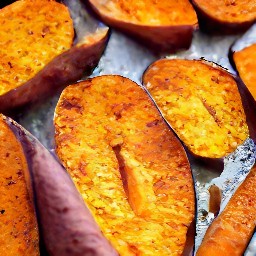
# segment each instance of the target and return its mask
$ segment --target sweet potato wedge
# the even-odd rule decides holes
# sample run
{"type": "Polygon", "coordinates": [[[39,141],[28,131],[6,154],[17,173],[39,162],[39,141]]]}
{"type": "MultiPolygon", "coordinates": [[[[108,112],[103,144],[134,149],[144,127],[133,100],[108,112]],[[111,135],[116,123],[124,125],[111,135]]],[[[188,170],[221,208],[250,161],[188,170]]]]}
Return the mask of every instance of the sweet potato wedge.
{"type": "Polygon", "coordinates": [[[197,252],[196,256],[210,256],[218,254],[220,256],[232,255],[237,256],[242,256],[254,232],[256,225],[256,185],[256,167],[255,165],[244,181],[239,187],[221,214],[216,218],[208,229],[202,243],[197,252]]]}
{"type": "Polygon", "coordinates": [[[193,32],[197,27],[197,16],[192,6],[188,0],[176,1],[172,0],[156,1],[152,0],[130,1],[121,0],[123,1],[111,0],[106,1],[98,0],[89,0],[90,5],[95,12],[104,22],[110,26],[125,32],[139,40],[145,45],[151,46],[158,51],[173,51],[184,48],[189,48],[192,38],[193,32]]]}
{"type": "MultiPolygon", "coordinates": [[[[38,217],[41,238],[48,254],[55,256],[79,256],[77,255],[117,256],[117,254],[101,233],[99,228],[93,219],[88,209],[85,205],[74,184],[65,170],[59,163],[35,138],[10,118],[2,117],[1,126],[8,131],[8,143],[6,137],[3,145],[10,145],[10,137],[17,144],[21,153],[20,159],[14,161],[14,154],[11,153],[8,157],[13,159],[9,163],[6,155],[4,165],[9,164],[8,169],[10,170],[11,164],[15,164],[15,161],[25,162],[27,185],[33,195],[38,217]]],[[[9,251],[14,246],[18,247],[17,240],[1,240],[0,251],[2,250],[2,245],[6,245],[8,252],[0,254],[3,255],[40,255],[33,252],[31,248],[33,244],[29,240],[29,235],[28,231],[31,225],[26,221],[26,233],[24,230],[22,239],[26,241],[26,247],[21,251],[15,254],[9,254],[9,251]]],[[[19,210],[18,205],[15,209],[18,220],[25,218],[26,210],[19,210]]],[[[5,182],[11,183],[11,186],[17,186],[18,181],[13,174],[12,178],[8,178],[5,182]]],[[[24,196],[21,190],[20,190],[13,195],[24,196]]],[[[15,227],[15,219],[8,224],[15,227]]],[[[13,236],[18,234],[14,227],[13,236]]],[[[5,213],[0,216],[2,218],[4,214],[8,214],[7,208],[5,213]]],[[[27,187],[23,184],[22,190],[27,187]]],[[[11,235],[3,233],[6,237],[11,235]]],[[[22,171],[18,169],[18,175],[22,171]]],[[[4,154],[3,150],[0,155],[4,154]]],[[[36,232],[35,227],[33,232],[36,232]]]]}
{"type": "Polygon", "coordinates": [[[25,174],[28,170],[27,163],[20,143],[5,122],[2,116],[0,116],[0,195],[0,225],[1,229],[0,236],[0,255],[13,256],[39,256],[39,237],[37,224],[33,201],[26,186],[25,174]]]}
{"type": "Polygon", "coordinates": [[[198,16],[200,29],[204,30],[206,32],[222,34],[228,34],[239,33],[247,30],[256,20],[256,8],[254,0],[234,0],[218,1],[196,0],[191,0],[194,6],[198,16]]]}
{"type": "MultiPolygon", "coordinates": [[[[96,65],[105,47],[107,40],[107,29],[98,30],[90,34],[84,32],[77,44],[72,47],[74,36],[74,32],[73,23],[67,7],[54,1],[44,0],[21,0],[7,6],[0,10],[0,22],[1,26],[0,39],[0,43],[1,47],[0,52],[0,79],[1,83],[0,90],[0,111],[2,112],[22,106],[29,103],[41,100],[54,93],[61,87],[80,78],[86,70],[89,71],[96,65]]],[[[76,28],[82,30],[84,28],[76,28]]]]}
{"type": "Polygon", "coordinates": [[[180,142],[167,126],[147,94],[135,83],[125,77],[109,75],[94,78],[68,87],[63,91],[55,110],[56,148],[57,154],[70,174],[106,238],[110,240],[112,244],[121,255],[181,255],[185,247],[187,231],[194,217],[195,203],[193,184],[190,167],[184,150],[180,142]]]}
{"type": "Polygon", "coordinates": [[[206,61],[174,59],[162,59],[151,64],[144,74],[143,79],[143,83],[154,99],[163,115],[180,138],[192,153],[196,156],[211,158],[221,158],[234,151],[249,135],[246,117],[239,92],[238,83],[227,71],[215,65],[215,67],[206,61]]]}
{"type": "Polygon", "coordinates": [[[256,57],[256,24],[249,29],[243,37],[237,40],[231,48],[230,56],[231,58],[231,62],[241,78],[247,87],[254,98],[255,100],[256,98],[256,77],[255,73],[256,67],[256,61],[255,63],[256,57]]]}

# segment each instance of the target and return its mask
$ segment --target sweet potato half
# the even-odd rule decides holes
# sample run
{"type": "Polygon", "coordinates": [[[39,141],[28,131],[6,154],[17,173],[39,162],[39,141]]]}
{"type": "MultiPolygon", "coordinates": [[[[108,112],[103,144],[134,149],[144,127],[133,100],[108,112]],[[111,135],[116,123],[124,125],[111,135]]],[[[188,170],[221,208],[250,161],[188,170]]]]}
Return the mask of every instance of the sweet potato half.
{"type": "Polygon", "coordinates": [[[39,255],[38,236],[37,224],[34,209],[33,203],[29,198],[29,194],[33,197],[37,214],[39,226],[41,243],[46,249],[48,256],[76,256],[80,255],[113,256],[118,255],[104,237],[78,192],[68,174],[55,158],[29,133],[11,119],[1,115],[0,120],[0,154],[1,158],[0,165],[0,180],[1,184],[0,189],[1,194],[0,201],[0,222],[1,226],[0,241],[0,254],[5,256],[18,255],[22,256],[26,255],[30,256],[39,255]]]}
{"type": "Polygon", "coordinates": [[[222,33],[229,34],[242,32],[248,29],[256,20],[256,8],[254,0],[232,0],[218,1],[196,0],[191,0],[194,6],[198,16],[200,28],[207,32],[222,33]]]}
{"type": "Polygon", "coordinates": [[[214,255],[225,256],[227,255],[242,256],[255,230],[256,224],[256,176],[256,167],[255,165],[244,181],[239,187],[221,214],[216,218],[208,229],[202,243],[197,252],[196,256],[210,256],[214,255]]]}
{"type": "Polygon", "coordinates": [[[222,158],[236,149],[249,135],[246,117],[239,92],[237,81],[225,70],[215,65],[215,67],[207,62],[198,60],[166,59],[162,59],[151,64],[144,74],[143,79],[143,83],[154,99],[162,113],[171,126],[192,153],[196,156],[212,158],[222,158]]]}
{"type": "Polygon", "coordinates": [[[30,196],[29,191],[26,184],[25,175],[28,170],[26,159],[23,152],[22,146],[3,119],[3,116],[0,115],[0,230],[1,228],[0,237],[0,255],[13,256],[39,256],[39,237],[37,223],[34,208],[33,200],[30,196]]]}
{"type": "Polygon", "coordinates": [[[89,0],[90,5],[97,15],[107,24],[112,27],[116,28],[129,34],[141,41],[145,45],[151,46],[157,50],[172,51],[183,48],[189,48],[192,38],[193,32],[197,27],[197,16],[192,6],[188,0],[183,0],[179,1],[171,0],[156,1],[152,0],[129,1],[121,0],[109,0],[105,1],[101,0],[89,0]]]}
{"type": "Polygon", "coordinates": [[[190,167],[184,150],[181,144],[165,123],[159,113],[146,93],[135,83],[125,77],[109,75],[98,77],[67,87],[63,92],[60,98],[55,111],[56,145],[56,151],[63,164],[67,169],[104,234],[121,255],[181,255],[185,247],[187,231],[194,217],[195,201],[192,177],[190,167]]]}
{"type": "Polygon", "coordinates": [[[240,38],[232,45],[230,52],[230,58],[231,62],[241,78],[249,90],[255,100],[256,100],[256,61],[255,63],[256,57],[256,24],[255,24],[240,38]]]}
{"type": "Polygon", "coordinates": [[[20,0],[0,9],[0,25],[1,25],[0,38],[0,111],[4,112],[31,102],[40,100],[55,92],[59,88],[72,81],[75,81],[82,76],[84,71],[92,68],[98,61],[107,40],[107,30],[98,31],[91,35],[85,35],[76,45],[72,47],[74,36],[74,31],[73,22],[70,16],[68,8],[64,5],[54,1],[46,0],[20,0]]]}
{"type": "Polygon", "coordinates": [[[254,98],[255,100],[256,98],[256,43],[245,48],[240,51],[234,53],[233,55],[233,59],[237,70],[239,74],[239,75],[246,85],[254,98]]]}

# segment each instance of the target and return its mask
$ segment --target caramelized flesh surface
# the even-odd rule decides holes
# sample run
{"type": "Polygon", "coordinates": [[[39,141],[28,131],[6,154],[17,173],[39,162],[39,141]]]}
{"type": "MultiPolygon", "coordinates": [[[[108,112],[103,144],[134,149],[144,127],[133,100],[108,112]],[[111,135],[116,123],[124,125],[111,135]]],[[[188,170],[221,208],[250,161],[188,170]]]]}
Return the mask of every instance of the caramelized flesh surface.
{"type": "Polygon", "coordinates": [[[63,52],[71,47],[74,35],[73,26],[68,10],[65,6],[54,1],[40,0],[20,0],[0,10],[0,79],[1,83],[0,88],[0,96],[11,90],[18,87],[30,79],[44,67],[49,62],[56,56],[63,52]]]}
{"type": "Polygon", "coordinates": [[[57,154],[71,175],[84,199],[104,234],[111,242],[121,255],[181,255],[185,243],[187,229],[194,217],[194,197],[193,184],[189,164],[181,144],[167,127],[144,91],[136,84],[128,79],[117,76],[103,76],[74,85],[70,86],[64,90],[56,108],[55,117],[57,154]]]}
{"type": "Polygon", "coordinates": [[[256,44],[250,45],[252,46],[247,47],[240,51],[236,52],[235,52],[233,56],[236,67],[239,73],[239,75],[249,90],[256,101],[256,44]]]}
{"type": "Polygon", "coordinates": [[[1,229],[0,238],[0,255],[12,256],[30,256],[39,255],[38,235],[37,224],[32,202],[29,197],[25,181],[24,172],[28,171],[27,169],[27,165],[21,146],[13,134],[4,122],[0,115],[0,196],[0,225],[1,229]]]}
{"type": "Polygon", "coordinates": [[[253,234],[256,224],[256,185],[256,166],[251,171],[246,179],[238,189],[233,196],[222,213],[216,218],[207,231],[204,239],[197,253],[197,256],[210,256],[215,255],[217,250],[219,256],[223,256],[230,255],[239,256],[243,254],[253,234]]]}
{"type": "Polygon", "coordinates": [[[133,0],[129,1],[123,0],[89,0],[98,10],[98,11],[104,15],[112,17],[119,20],[133,23],[137,24],[148,25],[192,25],[197,23],[197,17],[195,12],[192,6],[188,0],[165,0],[161,1],[149,0],[133,0]]]}
{"type": "Polygon", "coordinates": [[[248,21],[252,21],[256,19],[256,9],[255,0],[230,0],[220,1],[198,0],[193,0],[200,9],[201,9],[210,16],[224,22],[232,23],[233,22],[242,23],[248,21]]]}
{"type": "Polygon", "coordinates": [[[246,123],[246,119],[240,97],[235,80],[224,71],[218,68],[214,68],[200,61],[184,60],[166,60],[158,61],[152,64],[146,72],[143,79],[144,84],[150,92],[165,117],[181,139],[194,154],[199,156],[217,158],[222,157],[231,152],[248,137],[248,128],[246,123]]]}

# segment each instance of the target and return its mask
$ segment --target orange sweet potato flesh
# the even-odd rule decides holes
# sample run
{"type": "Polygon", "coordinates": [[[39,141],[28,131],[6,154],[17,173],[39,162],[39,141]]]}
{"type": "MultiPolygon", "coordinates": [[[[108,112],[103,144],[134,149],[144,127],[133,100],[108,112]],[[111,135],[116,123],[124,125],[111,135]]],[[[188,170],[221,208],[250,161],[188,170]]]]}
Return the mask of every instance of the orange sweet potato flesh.
{"type": "Polygon", "coordinates": [[[117,28],[133,36],[141,41],[144,45],[148,45],[159,50],[174,50],[182,48],[188,48],[191,42],[193,30],[196,28],[198,23],[196,14],[192,6],[188,0],[178,0],[180,1],[170,0],[157,1],[153,0],[142,0],[138,1],[134,0],[130,1],[120,0],[110,0],[106,1],[100,0],[88,0],[92,8],[103,21],[110,26],[117,28]]]}
{"type": "Polygon", "coordinates": [[[41,102],[47,98],[61,91],[65,86],[78,80],[87,72],[88,74],[96,66],[104,50],[108,40],[108,28],[99,27],[99,22],[88,16],[85,10],[80,11],[83,6],[81,2],[77,0],[64,1],[70,7],[67,7],[54,1],[42,0],[25,0],[18,1],[0,10],[0,22],[1,26],[0,37],[0,45],[3,44],[0,50],[0,79],[1,83],[0,88],[0,112],[5,113],[10,113],[18,110],[22,107],[29,104],[41,102]],[[74,30],[73,25],[76,31],[75,45],[73,45],[74,30]],[[69,14],[69,9],[75,19],[73,23],[69,14]]]}
{"type": "Polygon", "coordinates": [[[231,0],[219,1],[197,0],[193,0],[192,3],[194,4],[198,14],[199,20],[202,19],[201,24],[204,28],[205,24],[209,30],[215,30],[224,31],[228,33],[238,32],[245,30],[256,21],[256,6],[254,0],[231,0]]]}
{"type": "Polygon", "coordinates": [[[27,163],[21,146],[10,129],[5,123],[2,116],[0,116],[0,195],[0,225],[1,229],[0,236],[0,255],[13,256],[34,256],[39,255],[39,238],[36,218],[32,202],[27,189],[25,178],[25,172],[28,172],[27,163]]]}
{"type": "Polygon", "coordinates": [[[214,67],[203,61],[174,59],[172,60],[164,59],[155,62],[144,72],[143,83],[153,97],[164,116],[180,138],[194,155],[202,157],[215,158],[222,158],[236,149],[236,147],[245,141],[249,134],[246,118],[241,99],[236,82],[232,76],[223,69],[218,67],[214,67]]]}
{"type": "Polygon", "coordinates": [[[255,75],[256,67],[256,61],[255,63],[256,57],[256,44],[253,44],[239,51],[233,53],[233,59],[237,70],[239,74],[239,75],[249,90],[256,101],[256,73],[255,75]]]}
{"type": "Polygon", "coordinates": [[[68,11],[68,8],[61,4],[54,1],[44,0],[20,0],[0,10],[0,24],[1,28],[0,35],[0,79],[1,83],[0,90],[0,96],[20,86],[34,76],[47,64],[54,58],[71,47],[74,35],[73,23],[68,11]]]}
{"type": "Polygon", "coordinates": [[[126,78],[109,75],[95,78],[67,87],[62,94],[55,111],[56,145],[56,151],[60,159],[70,174],[103,233],[121,255],[181,255],[185,245],[188,228],[194,218],[195,202],[192,178],[188,161],[184,150],[180,143],[164,122],[148,96],[137,84],[126,78]]]}
{"type": "Polygon", "coordinates": [[[196,256],[212,256],[217,254],[220,256],[232,255],[237,256],[243,255],[244,252],[254,232],[256,224],[256,210],[255,206],[256,202],[256,168],[255,165],[243,183],[240,186],[232,197],[224,210],[214,221],[208,229],[202,243],[197,252],[196,256]]]}

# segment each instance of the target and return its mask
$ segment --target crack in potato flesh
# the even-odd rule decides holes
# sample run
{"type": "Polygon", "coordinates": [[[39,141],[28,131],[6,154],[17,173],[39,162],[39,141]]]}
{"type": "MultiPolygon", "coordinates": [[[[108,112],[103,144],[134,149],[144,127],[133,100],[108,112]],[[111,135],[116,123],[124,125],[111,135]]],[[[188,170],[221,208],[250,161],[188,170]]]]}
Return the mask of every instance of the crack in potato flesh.
{"type": "Polygon", "coordinates": [[[190,167],[183,148],[175,136],[168,128],[144,91],[128,79],[117,76],[102,76],[66,88],[62,94],[55,112],[56,142],[56,151],[60,159],[71,175],[91,212],[105,235],[121,255],[174,255],[181,255],[184,248],[188,228],[194,217],[195,206],[193,185],[190,167]]]}

